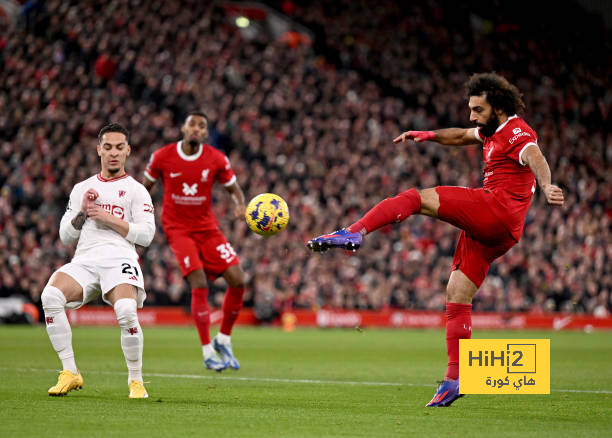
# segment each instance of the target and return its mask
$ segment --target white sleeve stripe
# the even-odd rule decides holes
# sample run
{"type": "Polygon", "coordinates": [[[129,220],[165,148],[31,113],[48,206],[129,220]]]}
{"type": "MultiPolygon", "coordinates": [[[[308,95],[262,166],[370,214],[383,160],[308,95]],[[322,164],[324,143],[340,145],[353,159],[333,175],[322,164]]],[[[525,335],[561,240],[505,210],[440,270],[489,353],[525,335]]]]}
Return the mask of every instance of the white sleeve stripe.
{"type": "Polygon", "coordinates": [[[527,164],[523,162],[522,157],[523,153],[526,149],[528,147],[533,145],[537,147],[538,147],[537,143],[531,142],[530,142],[523,146],[523,147],[519,153],[519,161],[522,166],[524,166],[527,164]]]}
{"type": "Polygon", "coordinates": [[[228,187],[235,183],[236,179],[236,175],[234,175],[229,181],[223,184],[224,187],[228,187]]]}
{"type": "Polygon", "coordinates": [[[474,128],[474,134],[475,136],[479,141],[483,142],[483,140],[479,133],[479,128],[474,128]]]}
{"type": "Polygon", "coordinates": [[[146,177],[150,180],[154,182],[158,179],[154,178],[145,170],[144,173],[145,177],[146,177]]]}

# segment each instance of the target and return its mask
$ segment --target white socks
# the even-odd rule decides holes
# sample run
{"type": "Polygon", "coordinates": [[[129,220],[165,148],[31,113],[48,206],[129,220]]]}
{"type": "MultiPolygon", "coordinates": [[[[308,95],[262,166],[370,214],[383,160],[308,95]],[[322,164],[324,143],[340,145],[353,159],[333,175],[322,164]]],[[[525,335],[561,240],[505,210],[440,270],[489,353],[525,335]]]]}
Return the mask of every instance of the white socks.
{"type": "MultiPolygon", "coordinates": [[[[205,360],[217,355],[211,343],[207,344],[202,346],[203,355],[205,360]]],[[[215,337],[219,343],[225,345],[230,344],[231,340],[231,336],[223,334],[224,333],[219,332],[215,337]]]]}
{"type": "MultiPolygon", "coordinates": [[[[66,299],[62,292],[56,287],[47,285],[43,290],[41,298],[45,316],[46,327],[50,340],[62,363],[64,369],[78,375],[72,344],[72,331],[65,310],[66,299]]],[[[121,331],[121,345],[129,372],[128,383],[133,380],[142,381],[142,366],[143,334],[137,318],[137,304],[135,299],[126,298],[118,300],[115,304],[114,308],[121,331]]]]}
{"type": "Polygon", "coordinates": [[[129,374],[128,379],[128,384],[133,380],[142,382],[142,363],[143,341],[143,336],[137,315],[137,305],[136,300],[129,298],[126,298],[115,301],[114,308],[121,331],[121,344],[128,369],[129,374]]]}
{"type": "Polygon", "coordinates": [[[220,332],[215,337],[220,344],[226,345],[231,343],[231,336],[229,335],[224,334],[220,332]]]}
{"type": "Polygon", "coordinates": [[[208,344],[202,346],[203,355],[205,360],[211,358],[211,357],[216,356],[216,354],[213,348],[212,343],[208,343],[208,344]]]}
{"type": "Polygon", "coordinates": [[[63,293],[56,287],[47,285],[42,291],[41,298],[45,316],[46,327],[50,340],[62,363],[64,370],[68,370],[74,374],[78,374],[78,370],[76,366],[72,344],[72,337],[71,328],[65,310],[66,299],[63,293]]]}

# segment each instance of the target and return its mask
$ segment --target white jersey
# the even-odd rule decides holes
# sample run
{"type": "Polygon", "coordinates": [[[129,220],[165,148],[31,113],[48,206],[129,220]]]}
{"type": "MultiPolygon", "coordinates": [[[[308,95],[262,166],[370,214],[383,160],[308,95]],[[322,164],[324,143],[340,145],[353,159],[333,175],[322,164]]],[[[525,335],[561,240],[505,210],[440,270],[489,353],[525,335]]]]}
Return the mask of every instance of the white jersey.
{"type": "Polygon", "coordinates": [[[120,177],[108,180],[97,174],[75,185],[70,195],[70,199],[65,213],[62,218],[60,226],[60,239],[67,244],[72,243],[78,239],[78,243],[73,261],[85,262],[113,258],[129,258],[137,261],[138,257],[134,245],[148,246],[152,241],[155,230],[155,221],[153,204],[149,193],[144,186],[127,174],[120,177]],[[99,195],[95,202],[111,214],[129,223],[129,233],[124,237],[112,229],[90,218],[86,219],[81,230],[77,230],[73,227],[71,222],[81,209],[83,196],[89,188],[96,190],[99,195]]]}

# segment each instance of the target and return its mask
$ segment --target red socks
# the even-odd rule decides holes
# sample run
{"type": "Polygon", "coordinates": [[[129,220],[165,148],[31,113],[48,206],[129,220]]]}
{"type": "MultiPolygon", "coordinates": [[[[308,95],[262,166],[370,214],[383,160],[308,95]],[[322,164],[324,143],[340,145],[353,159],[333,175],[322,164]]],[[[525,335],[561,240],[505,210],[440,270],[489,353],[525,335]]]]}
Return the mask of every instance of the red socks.
{"type": "Polygon", "coordinates": [[[448,359],[448,368],[445,376],[445,380],[451,379],[456,380],[459,376],[459,339],[471,339],[471,316],[472,304],[446,303],[446,314],[447,318],[446,327],[446,338],[448,359]]]}
{"type": "Polygon", "coordinates": [[[206,345],[210,343],[210,317],[207,296],[208,298],[208,289],[202,288],[203,289],[195,288],[192,289],[191,310],[192,315],[201,340],[201,345],[206,345]]]}
{"type": "Polygon", "coordinates": [[[387,198],[376,205],[370,210],[360,220],[348,227],[348,231],[352,233],[359,232],[365,228],[366,232],[369,233],[389,224],[401,222],[409,216],[419,211],[421,207],[421,200],[419,192],[415,189],[411,189],[391,198],[387,198]]]}
{"type": "Polygon", "coordinates": [[[220,333],[230,336],[234,324],[242,307],[243,301],[243,296],[245,292],[245,288],[236,288],[228,287],[224,299],[222,307],[223,313],[223,318],[220,330],[220,333]]]}

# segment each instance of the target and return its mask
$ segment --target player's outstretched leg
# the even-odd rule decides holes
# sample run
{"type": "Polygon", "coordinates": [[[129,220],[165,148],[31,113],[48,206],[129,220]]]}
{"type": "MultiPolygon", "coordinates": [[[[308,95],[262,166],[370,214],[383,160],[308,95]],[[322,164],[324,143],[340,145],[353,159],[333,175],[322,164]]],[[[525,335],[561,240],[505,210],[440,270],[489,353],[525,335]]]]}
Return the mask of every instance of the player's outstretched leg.
{"type": "Polygon", "coordinates": [[[63,369],[60,373],[58,379],[57,384],[48,389],[48,394],[52,396],[61,396],[66,395],[69,391],[83,388],[83,379],[76,366],[72,345],[72,337],[71,328],[65,311],[66,299],[63,293],[57,288],[53,286],[47,285],[43,290],[41,298],[45,316],[46,327],[50,340],[62,363],[63,369]]]}
{"type": "Polygon", "coordinates": [[[361,246],[363,239],[363,235],[369,233],[389,224],[401,222],[409,216],[421,210],[421,197],[419,192],[415,189],[411,189],[391,198],[387,198],[379,203],[366,213],[366,215],[358,221],[347,228],[336,231],[332,233],[317,237],[307,242],[307,247],[314,252],[323,252],[333,248],[337,248],[355,251],[361,246]]]}

